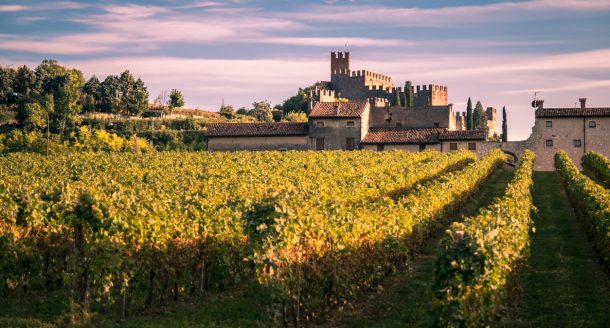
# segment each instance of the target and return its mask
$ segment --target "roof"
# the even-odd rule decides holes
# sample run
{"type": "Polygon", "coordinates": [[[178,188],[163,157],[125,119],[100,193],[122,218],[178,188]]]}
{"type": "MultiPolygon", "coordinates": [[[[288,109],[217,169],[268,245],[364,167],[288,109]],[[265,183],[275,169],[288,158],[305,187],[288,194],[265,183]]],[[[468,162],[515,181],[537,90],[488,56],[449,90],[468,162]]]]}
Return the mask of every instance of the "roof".
{"type": "Polygon", "coordinates": [[[486,140],[487,136],[487,131],[483,130],[444,130],[439,136],[439,140],[456,140],[454,141],[463,140],[486,140]]]}
{"type": "Polygon", "coordinates": [[[280,136],[303,135],[308,135],[309,126],[307,122],[291,123],[215,123],[207,125],[207,137],[229,137],[252,136],[280,136]]]}
{"type": "Polygon", "coordinates": [[[312,118],[360,118],[369,104],[368,101],[350,101],[348,102],[318,102],[314,103],[312,108],[309,113],[308,116],[312,118]]]}
{"type": "Polygon", "coordinates": [[[403,128],[371,128],[361,143],[366,144],[376,144],[380,143],[387,144],[416,143],[439,143],[438,135],[446,129],[440,128],[405,129],[403,128]]]}
{"type": "Polygon", "coordinates": [[[415,129],[395,128],[372,128],[361,142],[362,144],[409,144],[438,143],[441,141],[480,140],[486,140],[487,134],[485,130],[469,130],[465,131],[449,130],[445,128],[419,128],[415,129]]]}
{"type": "Polygon", "coordinates": [[[610,107],[590,107],[588,108],[544,108],[536,110],[536,117],[591,117],[610,116],[610,107]]]}

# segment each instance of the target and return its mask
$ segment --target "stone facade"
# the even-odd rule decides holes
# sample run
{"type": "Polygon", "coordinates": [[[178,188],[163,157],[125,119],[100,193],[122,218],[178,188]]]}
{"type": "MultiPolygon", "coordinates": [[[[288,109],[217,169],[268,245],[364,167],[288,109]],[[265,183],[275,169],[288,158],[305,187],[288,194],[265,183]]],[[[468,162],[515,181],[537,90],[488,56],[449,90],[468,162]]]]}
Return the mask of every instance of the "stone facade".
{"type": "Polygon", "coordinates": [[[536,111],[536,118],[532,133],[526,143],[528,147],[536,153],[537,157],[534,168],[540,171],[554,171],[554,156],[557,151],[562,150],[566,152],[578,167],[581,167],[581,156],[588,151],[596,151],[610,158],[610,108],[587,108],[581,99],[581,108],[545,108],[540,104],[536,111]]]}
{"type": "Polygon", "coordinates": [[[311,149],[310,141],[307,135],[303,136],[252,136],[230,137],[216,137],[208,138],[208,142],[207,146],[210,151],[229,151],[252,150],[306,150],[311,149]]]}

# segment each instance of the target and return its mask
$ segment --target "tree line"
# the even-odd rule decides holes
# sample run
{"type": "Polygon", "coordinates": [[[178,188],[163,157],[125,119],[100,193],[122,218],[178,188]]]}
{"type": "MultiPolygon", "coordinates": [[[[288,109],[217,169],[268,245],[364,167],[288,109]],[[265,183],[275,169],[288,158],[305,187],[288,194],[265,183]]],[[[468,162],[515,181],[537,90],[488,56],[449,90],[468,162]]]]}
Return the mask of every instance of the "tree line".
{"type": "MultiPolygon", "coordinates": [[[[68,129],[75,128],[78,124],[80,114],[87,112],[97,112],[128,116],[139,116],[148,110],[149,98],[149,93],[145,84],[140,78],[135,78],[128,69],[117,75],[109,75],[102,81],[95,75],[85,82],[83,74],[80,70],[63,66],[55,60],[47,60],[42,61],[34,70],[24,65],[17,68],[6,67],[0,66],[0,105],[6,105],[17,109],[17,120],[28,130],[51,129],[62,134],[68,129]]],[[[179,90],[173,89],[166,104],[170,111],[184,105],[184,98],[179,90]]]]}

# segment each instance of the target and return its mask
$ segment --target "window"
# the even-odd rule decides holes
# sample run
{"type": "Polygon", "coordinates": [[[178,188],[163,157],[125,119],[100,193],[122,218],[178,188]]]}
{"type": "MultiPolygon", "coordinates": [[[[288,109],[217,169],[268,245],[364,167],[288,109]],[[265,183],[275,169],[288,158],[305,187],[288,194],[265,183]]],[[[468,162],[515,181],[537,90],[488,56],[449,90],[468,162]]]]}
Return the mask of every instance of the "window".
{"type": "Polygon", "coordinates": [[[396,122],[396,127],[401,127],[402,126],[401,122],[396,122]]]}
{"type": "Polygon", "coordinates": [[[424,151],[426,148],[426,144],[419,144],[419,151],[424,151]]]}
{"type": "Polygon", "coordinates": [[[552,121],[546,121],[546,127],[549,128],[553,126],[552,121]]]}
{"type": "Polygon", "coordinates": [[[324,150],[325,147],[324,138],[316,138],[315,140],[315,144],[316,150],[324,150]]]}
{"type": "Polygon", "coordinates": [[[347,127],[355,127],[355,122],[353,121],[347,121],[346,126],[347,127]]]}
{"type": "Polygon", "coordinates": [[[469,143],[468,144],[468,149],[471,150],[475,150],[477,149],[476,144],[477,143],[471,142],[469,143]]]}
{"type": "Polygon", "coordinates": [[[346,138],[346,150],[354,150],[355,148],[355,138],[351,137],[352,138],[346,138]]]}
{"type": "Polygon", "coordinates": [[[546,145],[546,147],[553,147],[553,140],[551,139],[547,139],[545,143],[546,145]]]}
{"type": "Polygon", "coordinates": [[[449,144],[449,150],[457,150],[458,148],[458,146],[456,142],[453,142],[449,144]]]}
{"type": "Polygon", "coordinates": [[[377,151],[384,151],[384,144],[378,144],[377,147],[377,151]]]}
{"type": "Polygon", "coordinates": [[[316,124],[317,127],[323,127],[325,126],[325,122],[323,121],[317,121],[316,124]]]}
{"type": "Polygon", "coordinates": [[[589,128],[596,128],[596,121],[589,121],[589,128]]]}
{"type": "Polygon", "coordinates": [[[574,147],[577,148],[581,148],[582,146],[582,141],[580,139],[577,139],[573,140],[574,147]]]}
{"type": "Polygon", "coordinates": [[[438,122],[434,122],[434,127],[439,127],[440,124],[438,122]]]}

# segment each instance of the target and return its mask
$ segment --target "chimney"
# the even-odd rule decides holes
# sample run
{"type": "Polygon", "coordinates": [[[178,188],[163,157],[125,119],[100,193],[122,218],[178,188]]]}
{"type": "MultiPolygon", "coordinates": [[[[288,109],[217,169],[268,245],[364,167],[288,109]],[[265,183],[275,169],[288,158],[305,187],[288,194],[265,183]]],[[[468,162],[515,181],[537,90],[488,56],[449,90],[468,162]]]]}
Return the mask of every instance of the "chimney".
{"type": "Polygon", "coordinates": [[[579,98],[581,109],[585,109],[586,107],[586,102],[587,98],[579,98]]]}
{"type": "Polygon", "coordinates": [[[339,115],[339,105],[334,105],[333,112],[335,116],[339,115]]]}

